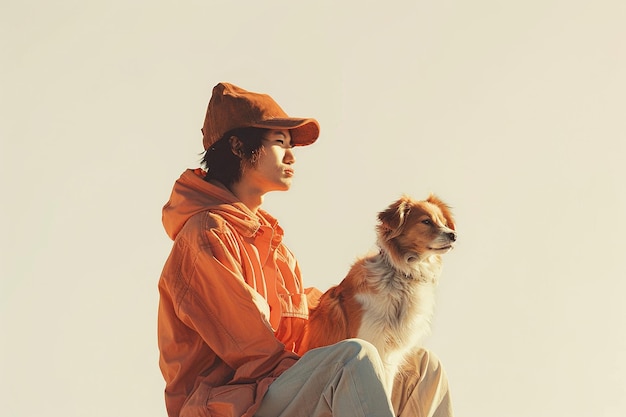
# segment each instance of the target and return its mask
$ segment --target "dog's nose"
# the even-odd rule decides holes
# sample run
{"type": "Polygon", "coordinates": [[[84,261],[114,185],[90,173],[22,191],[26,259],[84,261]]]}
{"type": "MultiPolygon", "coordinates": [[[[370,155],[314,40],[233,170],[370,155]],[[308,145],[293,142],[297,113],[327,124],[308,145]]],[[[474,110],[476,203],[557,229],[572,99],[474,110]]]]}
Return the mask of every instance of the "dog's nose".
{"type": "Polygon", "coordinates": [[[457,237],[456,232],[449,232],[447,235],[450,240],[454,242],[454,240],[455,242],[457,237]]]}

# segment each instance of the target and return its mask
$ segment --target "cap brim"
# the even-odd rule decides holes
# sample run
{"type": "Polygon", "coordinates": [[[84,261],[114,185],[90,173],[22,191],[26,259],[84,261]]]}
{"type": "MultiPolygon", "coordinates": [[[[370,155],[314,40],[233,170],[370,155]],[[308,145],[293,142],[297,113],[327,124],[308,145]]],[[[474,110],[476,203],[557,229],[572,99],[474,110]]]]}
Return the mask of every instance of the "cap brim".
{"type": "Polygon", "coordinates": [[[276,118],[267,120],[255,124],[250,127],[256,127],[270,129],[285,129],[290,130],[292,143],[295,146],[304,146],[309,145],[315,142],[319,136],[320,130],[319,124],[316,119],[308,118],[276,118]]]}

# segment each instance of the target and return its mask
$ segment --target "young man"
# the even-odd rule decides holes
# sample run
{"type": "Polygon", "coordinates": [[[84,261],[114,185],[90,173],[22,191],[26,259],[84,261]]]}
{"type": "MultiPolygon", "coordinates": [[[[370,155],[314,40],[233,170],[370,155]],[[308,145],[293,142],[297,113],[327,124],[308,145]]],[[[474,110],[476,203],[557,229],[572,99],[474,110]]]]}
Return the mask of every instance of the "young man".
{"type": "Polygon", "coordinates": [[[166,382],[165,397],[169,417],[206,416],[307,416],[451,416],[446,377],[437,360],[426,351],[420,351],[396,383],[391,403],[381,381],[382,364],[372,344],[354,339],[309,352],[301,358],[295,354],[302,338],[309,308],[321,294],[316,289],[304,289],[297,261],[282,242],[283,231],[273,217],[260,208],[267,192],[289,190],[294,173],[294,147],[312,144],[319,136],[319,123],[311,118],[290,118],[269,95],[250,92],[228,83],[219,83],[213,90],[203,129],[204,163],[206,170],[186,170],[176,182],[169,201],[163,209],[163,223],[174,244],[159,281],[160,300],[158,318],[158,333],[161,369],[166,382]]]}

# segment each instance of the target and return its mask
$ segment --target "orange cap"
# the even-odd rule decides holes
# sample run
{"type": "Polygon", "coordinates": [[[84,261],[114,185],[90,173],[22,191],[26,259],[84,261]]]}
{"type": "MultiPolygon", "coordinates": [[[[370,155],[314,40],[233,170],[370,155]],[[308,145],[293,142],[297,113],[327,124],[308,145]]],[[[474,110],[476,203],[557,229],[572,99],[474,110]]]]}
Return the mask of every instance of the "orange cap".
{"type": "Polygon", "coordinates": [[[283,110],[269,95],[250,92],[229,83],[219,83],[213,89],[212,96],[209,102],[203,127],[202,129],[204,150],[208,148],[221,138],[224,134],[233,129],[247,127],[254,127],[274,129],[289,129],[293,146],[302,146],[312,144],[318,138],[320,129],[319,123],[314,118],[291,118],[283,110]]]}

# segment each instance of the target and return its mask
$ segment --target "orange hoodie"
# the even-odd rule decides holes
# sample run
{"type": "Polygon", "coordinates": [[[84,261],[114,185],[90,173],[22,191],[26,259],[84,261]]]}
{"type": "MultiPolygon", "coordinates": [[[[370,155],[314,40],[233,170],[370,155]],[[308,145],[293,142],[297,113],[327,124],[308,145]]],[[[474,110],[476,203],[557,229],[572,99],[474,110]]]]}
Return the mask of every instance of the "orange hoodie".
{"type": "MultiPolygon", "coordinates": [[[[297,361],[296,354],[308,315],[307,296],[303,287],[298,265],[293,255],[282,243],[283,232],[275,219],[260,209],[256,216],[227,189],[210,184],[202,179],[203,171],[186,170],[175,183],[169,202],[163,207],[163,224],[174,244],[159,281],[158,341],[160,352],[160,367],[166,383],[165,394],[166,407],[170,417],[201,416],[252,416],[272,381],[297,361]]],[[[320,292],[313,289],[309,295],[316,299],[320,292]]]]}

